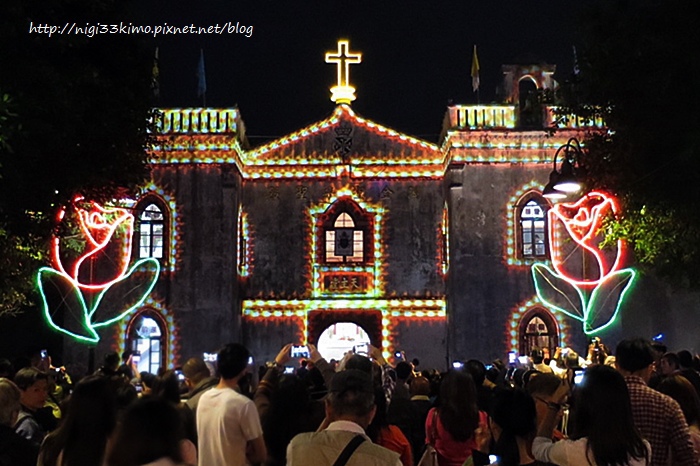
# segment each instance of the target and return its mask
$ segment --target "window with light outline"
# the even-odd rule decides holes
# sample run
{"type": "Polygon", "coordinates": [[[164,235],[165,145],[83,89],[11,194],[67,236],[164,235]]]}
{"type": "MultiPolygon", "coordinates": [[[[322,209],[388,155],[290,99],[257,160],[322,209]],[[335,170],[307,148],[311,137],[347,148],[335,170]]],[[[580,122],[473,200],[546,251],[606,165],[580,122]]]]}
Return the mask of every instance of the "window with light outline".
{"type": "Polygon", "coordinates": [[[548,208],[547,202],[539,196],[532,195],[525,198],[518,209],[518,227],[519,233],[518,238],[519,242],[518,255],[524,259],[545,259],[549,257],[549,250],[547,230],[547,216],[546,212],[548,208]]]}
{"type": "Polygon", "coordinates": [[[365,262],[365,233],[362,229],[357,228],[354,220],[348,212],[342,211],[335,219],[331,228],[325,229],[325,261],[328,263],[349,263],[360,264],[365,262]]]}
{"type": "Polygon", "coordinates": [[[165,261],[168,257],[167,240],[167,218],[168,212],[164,205],[153,198],[149,197],[141,201],[136,209],[138,221],[138,226],[136,230],[138,237],[137,245],[139,258],[146,258],[150,257],[155,258],[161,261],[165,261]]]}

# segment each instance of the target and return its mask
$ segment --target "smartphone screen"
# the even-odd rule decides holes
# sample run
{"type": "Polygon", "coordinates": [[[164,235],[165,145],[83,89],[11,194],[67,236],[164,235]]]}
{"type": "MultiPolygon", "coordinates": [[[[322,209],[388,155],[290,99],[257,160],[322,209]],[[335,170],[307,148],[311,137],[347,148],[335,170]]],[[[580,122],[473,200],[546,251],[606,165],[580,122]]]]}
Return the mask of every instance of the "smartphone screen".
{"type": "Polygon", "coordinates": [[[292,367],[285,367],[284,369],[284,373],[287,374],[293,374],[294,372],[294,368],[292,367]]]}
{"type": "Polygon", "coordinates": [[[460,361],[454,361],[452,364],[453,368],[456,369],[460,369],[465,365],[460,361]]]}
{"type": "Polygon", "coordinates": [[[579,370],[575,370],[574,375],[573,383],[575,384],[579,384],[582,382],[584,375],[585,371],[582,369],[577,369],[579,370]]]}
{"type": "Polygon", "coordinates": [[[508,353],[508,360],[509,364],[514,364],[516,361],[516,352],[514,351],[512,351],[508,353]]]}
{"type": "Polygon", "coordinates": [[[46,349],[42,349],[44,350],[41,350],[41,357],[42,359],[46,359],[48,357],[48,353],[46,349]]]}
{"type": "Polygon", "coordinates": [[[290,352],[290,357],[293,358],[300,358],[298,357],[308,358],[309,356],[309,352],[307,346],[299,346],[293,345],[290,352]]]}
{"type": "Polygon", "coordinates": [[[367,355],[369,350],[368,345],[367,343],[361,343],[363,344],[359,344],[354,347],[355,353],[363,355],[367,355]]]}

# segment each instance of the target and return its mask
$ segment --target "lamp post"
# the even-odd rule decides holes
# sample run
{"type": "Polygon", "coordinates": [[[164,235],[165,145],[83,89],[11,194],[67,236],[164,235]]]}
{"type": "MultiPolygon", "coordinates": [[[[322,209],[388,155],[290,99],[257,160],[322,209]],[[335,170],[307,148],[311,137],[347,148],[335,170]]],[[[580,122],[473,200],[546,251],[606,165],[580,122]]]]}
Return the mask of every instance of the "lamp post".
{"type": "Polygon", "coordinates": [[[543,190],[542,196],[551,199],[564,199],[568,194],[580,191],[582,187],[581,183],[577,177],[577,171],[580,171],[579,162],[582,152],[579,141],[575,138],[570,138],[567,143],[558,148],[553,158],[553,169],[550,174],[549,181],[543,190]],[[562,159],[558,170],[556,165],[561,155],[562,159]]]}

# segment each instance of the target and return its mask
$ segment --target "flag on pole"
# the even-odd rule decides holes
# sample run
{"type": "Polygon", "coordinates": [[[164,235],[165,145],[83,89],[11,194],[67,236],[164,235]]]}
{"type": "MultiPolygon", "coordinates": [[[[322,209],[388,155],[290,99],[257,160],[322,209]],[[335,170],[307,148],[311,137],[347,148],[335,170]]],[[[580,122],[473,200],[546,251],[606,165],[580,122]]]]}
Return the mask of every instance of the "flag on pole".
{"type": "Polygon", "coordinates": [[[471,68],[471,72],[473,92],[477,92],[480,84],[479,73],[480,68],[477,53],[477,48],[475,44],[473,50],[473,55],[471,68]]]}
{"type": "Polygon", "coordinates": [[[158,98],[160,94],[159,75],[159,68],[158,64],[159,60],[159,48],[156,46],[154,60],[152,71],[152,75],[151,88],[154,98],[158,98]]]}
{"type": "Polygon", "coordinates": [[[578,76],[580,72],[579,63],[578,59],[577,54],[576,46],[574,44],[573,49],[573,57],[574,59],[573,72],[575,76],[578,76]]]}
{"type": "Polygon", "coordinates": [[[200,49],[200,58],[198,66],[196,75],[198,79],[197,96],[200,97],[205,98],[207,88],[206,81],[204,59],[203,49],[200,49]]]}

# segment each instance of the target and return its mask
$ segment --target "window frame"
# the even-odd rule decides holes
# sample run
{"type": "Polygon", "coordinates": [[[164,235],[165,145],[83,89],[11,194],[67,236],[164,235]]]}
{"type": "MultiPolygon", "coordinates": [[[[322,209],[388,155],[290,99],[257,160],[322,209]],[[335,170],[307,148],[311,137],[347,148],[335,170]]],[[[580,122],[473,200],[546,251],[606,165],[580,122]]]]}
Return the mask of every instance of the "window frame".
{"type": "Polygon", "coordinates": [[[548,211],[551,206],[540,194],[531,193],[521,199],[518,204],[516,213],[517,229],[517,239],[516,237],[517,250],[516,255],[521,260],[549,260],[550,256],[550,250],[548,230],[549,226],[548,221],[548,211]],[[534,224],[535,219],[540,220],[538,217],[523,217],[524,210],[533,202],[541,209],[543,214],[541,220],[543,222],[542,233],[544,249],[543,254],[536,254],[537,244],[534,239],[537,230],[534,224]],[[525,238],[526,230],[522,223],[525,221],[532,221],[533,225],[529,228],[531,236],[530,244],[534,254],[525,254],[526,243],[525,238]]]}
{"type": "MultiPolygon", "coordinates": [[[[153,359],[149,351],[148,360],[142,359],[138,362],[140,366],[148,365],[149,372],[156,373],[158,368],[167,367],[168,355],[168,344],[170,337],[166,320],[158,311],[150,307],[146,307],[139,310],[131,317],[127,325],[124,344],[126,349],[133,351],[138,350],[138,345],[140,341],[158,342],[158,360],[153,359]],[[137,333],[135,327],[136,323],[145,318],[153,320],[158,327],[160,335],[147,338],[140,338],[140,336],[133,336],[137,333]],[[157,364],[156,372],[151,371],[157,364]]],[[[149,347],[154,346],[150,342],[149,347]]],[[[141,354],[142,358],[146,355],[141,354]]]]}
{"type": "Polygon", "coordinates": [[[133,250],[133,256],[140,259],[149,257],[157,260],[162,264],[168,264],[171,252],[170,249],[170,217],[171,213],[165,203],[158,196],[148,195],[139,200],[134,210],[136,224],[134,229],[133,250]],[[156,221],[148,221],[149,225],[162,224],[162,253],[161,257],[156,257],[153,253],[154,249],[152,240],[154,237],[152,228],[150,233],[151,239],[149,248],[151,253],[149,256],[141,256],[142,247],[141,243],[142,235],[142,223],[146,221],[140,218],[152,204],[159,210],[162,216],[162,220],[156,221]]]}
{"type": "Polygon", "coordinates": [[[352,199],[337,199],[327,210],[319,220],[318,236],[317,240],[319,245],[317,253],[317,263],[333,267],[366,266],[371,262],[374,252],[371,232],[373,231],[373,216],[362,209],[352,199]],[[329,244],[335,245],[335,238],[332,243],[328,233],[334,232],[338,230],[349,230],[353,230],[353,243],[360,241],[362,245],[361,260],[357,254],[350,256],[338,256],[343,260],[328,260],[329,244]],[[342,218],[344,213],[353,223],[353,227],[335,225],[342,218]],[[348,260],[349,257],[357,257],[359,260],[348,260]],[[361,233],[361,239],[357,238],[357,233],[361,233]]]}
{"type": "Polygon", "coordinates": [[[552,357],[561,340],[560,330],[559,325],[556,319],[549,311],[542,307],[537,306],[530,309],[522,315],[518,324],[519,346],[519,353],[528,356],[532,346],[529,341],[530,337],[538,337],[544,335],[549,339],[549,344],[547,347],[549,351],[549,356],[552,357]],[[528,325],[534,318],[539,318],[544,324],[546,328],[546,333],[534,333],[528,332],[528,325]]]}

